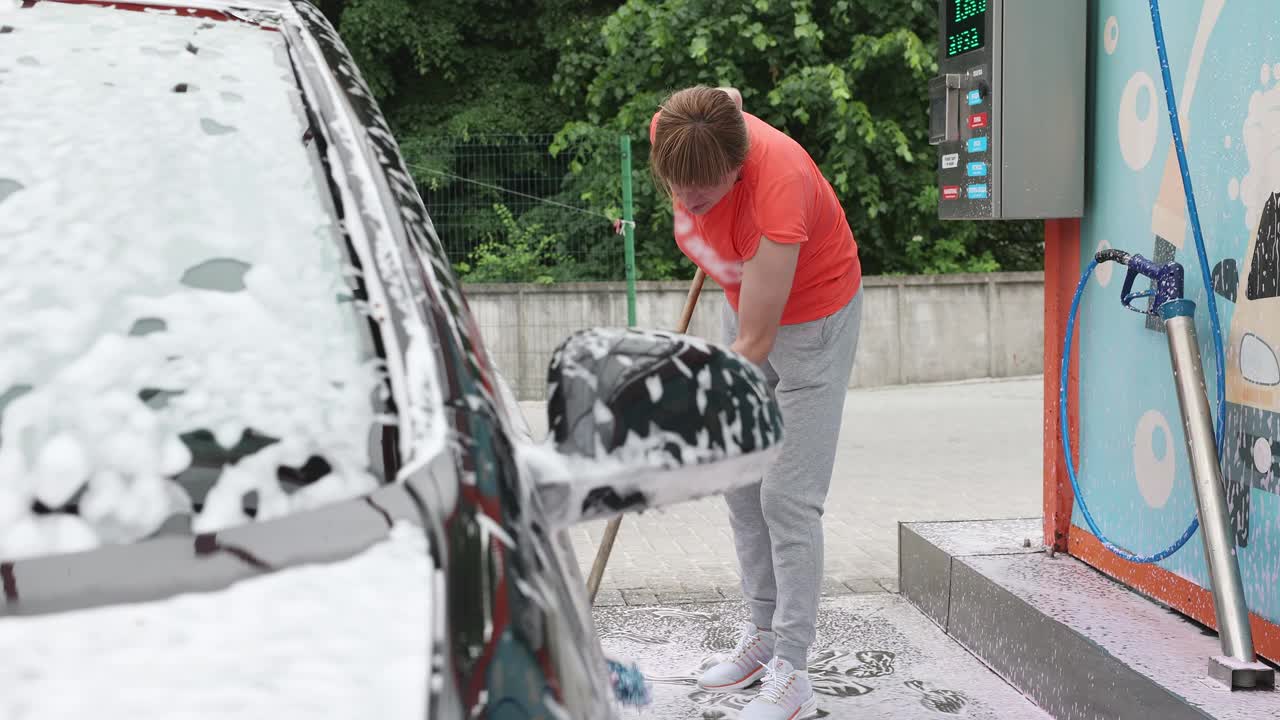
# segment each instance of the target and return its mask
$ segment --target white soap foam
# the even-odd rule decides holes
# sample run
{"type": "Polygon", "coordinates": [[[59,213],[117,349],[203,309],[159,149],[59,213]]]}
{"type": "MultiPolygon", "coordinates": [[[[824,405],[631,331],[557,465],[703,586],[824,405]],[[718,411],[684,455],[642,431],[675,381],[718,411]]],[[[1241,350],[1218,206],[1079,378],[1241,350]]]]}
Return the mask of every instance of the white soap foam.
{"type": "MultiPolygon", "coordinates": [[[[180,434],[208,429],[225,448],[236,443],[247,427],[278,441],[225,471],[195,526],[210,531],[244,521],[240,498],[256,490],[262,519],[369,491],[374,485],[367,441],[378,418],[373,400],[383,376],[364,341],[361,312],[350,302],[349,267],[315,159],[301,140],[306,127],[282,35],[244,24],[58,3],[43,3],[11,15],[5,42],[12,55],[34,59],[6,73],[6,105],[41,110],[0,113],[0,177],[19,186],[0,203],[0,346],[22,350],[0,355],[0,389],[31,387],[0,411],[0,527],[28,527],[32,499],[55,505],[85,488],[73,542],[50,540],[44,551],[87,544],[85,526],[96,542],[126,542],[146,535],[191,500],[168,480],[193,462],[180,434]],[[330,463],[331,475],[288,497],[277,487],[276,465],[302,465],[312,454],[330,463]],[[179,392],[151,405],[138,398],[143,388],[179,392]],[[129,334],[139,320],[152,332],[129,334]]],[[[32,533],[0,534],[0,557],[13,557],[42,551],[32,533]]]]}
{"type": "Polygon", "coordinates": [[[1244,222],[1248,233],[1255,233],[1264,207],[1271,194],[1280,191],[1280,83],[1268,90],[1255,92],[1250,98],[1248,114],[1243,124],[1243,140],[1249,166],[1249,170],[1239,183],[1239,199],[1245,207],[1244,222]]]}
{"type": "Polygon", "coordinates": [[[319,720],[365,717],[393,720],[426,718],[430,667],[433,576],[422,528],[403,523],[393,527],[389,538],[353,558],[338,562],[295,567],[244,580],[222,591],[185,594],[162,600],[26,617],[7,617],[0,621],[0,688],[0,718],[53,720],[89,717],[145,719],[300,718],[319,720]]]}

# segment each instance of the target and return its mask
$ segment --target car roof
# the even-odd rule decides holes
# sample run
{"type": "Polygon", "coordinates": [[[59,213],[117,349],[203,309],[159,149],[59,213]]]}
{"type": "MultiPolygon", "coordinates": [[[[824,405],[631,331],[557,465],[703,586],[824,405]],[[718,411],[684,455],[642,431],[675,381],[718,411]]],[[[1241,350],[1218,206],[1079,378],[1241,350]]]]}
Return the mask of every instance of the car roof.
{"type": "Polygon", "coordinates": [[[130,2],[114,2],[110,0],[51,0],[55,2],[70,4],[84,4],[130,10],[159,9],[175,9],[180,14],[198,14],[187,12],[191,10],[215,12],[235,16],[247,17],[245,13],[263,12],[274,13],[287,18],[292,18],[296,11],[292,0],[138,0],[130,2]]]}

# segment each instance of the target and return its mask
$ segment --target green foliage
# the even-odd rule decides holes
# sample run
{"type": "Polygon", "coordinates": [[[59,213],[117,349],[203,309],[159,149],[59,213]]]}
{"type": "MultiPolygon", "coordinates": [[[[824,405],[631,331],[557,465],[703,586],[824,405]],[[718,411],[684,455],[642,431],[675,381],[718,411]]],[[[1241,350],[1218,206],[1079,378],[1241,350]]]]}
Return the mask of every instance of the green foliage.
{"type": "Polygon", "coordinates": [[[492,208],[499,220],[502,232],[501,238],[482,243],[471,254],[470,260],[455,263],[455,269],[465,282],[518,282],[548,284],[572,278],[574,261],[558,248],[562,240],[558,234],[544,232],[541,223],[521,224],[506,206],[496,203],[492,208]]]}
{"type": "MultiPolygon", "coordinates": [[[[354,0],[341,9],[341,31],[390,120],[425,197],[452,182],[447,174],[500,179],[538,173],[559,185],[545,197],[614,218],[620,213],[620,188],[616,136],[626,132],[633,139],[633,175],[638,271],[641,279],[688,278],[694,269],[673,242],[670,203],[654,186],[647,169],[648,125],[660,101],[672,91],[692,84],[731,85],[742,90],[745,109],[787,132],[809,151],[842,199],[868,274],[1040,268],[1042,231],[1033,223],[943,222],[937,219],[936,154],[927,141],[927,79],[937,72],[935,0],[510,0],[354,0]],[[465,140],[477,134],[556,132],[546,151],[570,160],[563,174],[499,164],[482,167],[460,155],[443,157],[428,139],[442,135],[465,140]]],[[[559,250],[575,258],[574,277],[621,278],[622,265],[587,216],[553,207],[515,212],[521,223],[537,223],[560,234],[559,250]],[[564,244],[587,241],[594,260],[564,244]]],[[[485,195],[484,206],[508,199],[485,195]]]]}
{"type": "Polygon", "coordinates": [[[575,117],[574,110],[547,92],[564,40],[577,32],[593,32],[593,17],[610,11],[616,3],[585,0],[350,0],[341,9],[339,30],[400,138],[419,134],[454,135],[553,132],[575,117]]]}
{"type": "Polygon", "coordinates": [[[915,236],[909,242],[906,249],[908,263],[917,273],[924,274],[968,273],[994,272],[1001,268],[990,250],[984,250],[981,255],[976,257],[971,254],[961,240],[953,237],[944,238],[928,244],[921,236],[915,236]]]}
{"type": "MultiPolygon", "coordinates": [[[[742,90],[745,109],[786,132],[808,150],[842,199],[868,273],[933,272],[1034,268],[1039,266],[1038,229],[1031,223],[943,222],[937,219],[936,155],[927,138],[927,80],[936,73],[936,3],[923,0],[753,0],[628,0],[603,23],[599,37],[578,37],[564,54],[554,88],[564,100],[580,96],[586,86],[585,121],[629,133],[638,140],[637,153],[647,147],[649,122],[660,100],[673,90],[693,84],[731,85],[742,90]]],[[[637,173],[637,224],[644,229],[638,248],[642,275],[679,268],[678,253],[671,245],[668,201],[655,192],[645,173],[637,173]]]]}

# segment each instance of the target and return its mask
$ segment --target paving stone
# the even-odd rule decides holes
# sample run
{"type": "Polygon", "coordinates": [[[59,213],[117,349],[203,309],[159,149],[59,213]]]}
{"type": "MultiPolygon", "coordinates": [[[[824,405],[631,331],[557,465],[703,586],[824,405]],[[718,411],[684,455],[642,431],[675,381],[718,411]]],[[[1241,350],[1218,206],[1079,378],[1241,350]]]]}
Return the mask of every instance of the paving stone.
{"type": "Polygon", "coordinates": [[[851,590],[843,584],[832,578],[829,577],[823,580],[821,592],[824,597],[829,596],[840,596],[850,594],[851,590]]]}
{"type": "MultiPolygon", "coordinates": [[[[901,596],[882,593],[829,598],[820,609],[808,670],[817,694],[818,717],[828,720],[886,719],[891,720],[961,717],[971,720],[1047,720],[1051,719],[943,632],[901,596]]],[[[699,692],[692,686],[705,660],[736,638],[738,624],[749,616],[741,601],[658,608],[613,607],[596,609],[593,615],[607,653],[634,661],[650,679],[653,703],[647,708],[623,710],[625,720],[675,720],[689,718],[737,719],[759,687],[737,692],[699,692]]]]}
{"type": "Polygon", "coordinates": [[[888,592],[893,593],[899,593],[900,591],[898,580],[896,577],[877,578],[876,582],[888,592]]]}
{"type": "Polygon", "coordinates": [[[621,591],[616,589],[607,589],[602,587],[598,592],[594,604],[595,607],[606,607],[623,606],[626,604],[621,591]]]}
{"type": "Polygon", "coordinates": [[[653,605],[657,604],[657,597],[655,593],[646,589],[623,589],[621,593],[627,606],[653,605]]]}
{"type": "Polygon", "coordinates": [[[665,605],[673,605],[718,602],[722,602],[725,598],[718,592],[714,590],[696,591],[657,592],[658,603],[665,605]]]}
{"type": "Polygon", "coordinates": [[[740,600],[744,597],[740,585],[722,585],[716,587],[715,589],[723,597],[727,600],[740,600]]]}
{"type": "MultiPolygon", "coordinates": [[[[1037,379],[855,391],[848,394],[832,483],[824,518],[826,579],[847,583],[843,593],[876,592],[864,582],[871,577],[890,592],[896,592],[898,522],[908,521],[970,519],[1037,516],[1041,511],[1042,383],[1037,379]]],[[[714,497],[624,518],[601,589],[678,589],[682,591],[721,591],[725,597],[740,597],[736,558],[724,500],[714,497]]],[[[570,536],[584,576],[588,574],[606,523],[601,521],[573,528],[570,536]]],[[[542,407],[524,404],[536,439],[545,433],[542,407]]],[[[824,585],[833,597],[837,589],[824,585]]]]}
{"type": "Polygon", "coordinates": [[[854,594],[880,593],[886,592],[886,588],[880,585],[874,578],[850,578],[842,581],[845,586],[854,594]]]}

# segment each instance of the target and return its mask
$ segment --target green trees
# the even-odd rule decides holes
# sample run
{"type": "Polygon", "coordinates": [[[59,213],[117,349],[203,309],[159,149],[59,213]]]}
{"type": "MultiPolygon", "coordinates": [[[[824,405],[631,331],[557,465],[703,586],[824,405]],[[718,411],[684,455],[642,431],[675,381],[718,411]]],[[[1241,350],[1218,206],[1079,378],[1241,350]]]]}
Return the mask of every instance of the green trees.
{"type": "Polygon", "coordinates": [[[655,190],[647,169],[648,124],[658,104],[670,91],[692,84],[731,85],[741,89],[746,110],[787,131],[810,151],[842,199],[860,246],[866,273],[944,272],[1039,268],[1041,230],[1033,223],[940,222],[936,216],[935,154],[927,141],[927,79],[936,72],[936,3],[931,0],[640,0],[621,2],[559,0],[355,0],[340,10],[340,29],[383,105],[412,165],[425,160],[429,151],[414,139],[439,134],[559,132],[548,150],[576,153],[561,183],[560,200],[616,217],[620,173],[615,152],[581,152],[583,147],[610,147],[608,142],[583,143],[584,138],[630,134],[635,145],[634,177],[638,268],[641,278],[688,277],[693,271],[672,240],[669,202],[655,190]]]}
{"type": "Polygon", "coordinates": [[[501,239],[484,242],[474,249],[469,259],[455,263],[455,270],[472,282],[510,282],[552,284],[558,280],[573,279],[573,259],[557,249],[557,235],[545,233],[539,224],[522,226],[506,206],[496,205],[492,208],[500,221],[503,232],[501,239]]]}

